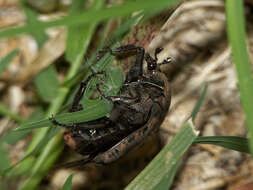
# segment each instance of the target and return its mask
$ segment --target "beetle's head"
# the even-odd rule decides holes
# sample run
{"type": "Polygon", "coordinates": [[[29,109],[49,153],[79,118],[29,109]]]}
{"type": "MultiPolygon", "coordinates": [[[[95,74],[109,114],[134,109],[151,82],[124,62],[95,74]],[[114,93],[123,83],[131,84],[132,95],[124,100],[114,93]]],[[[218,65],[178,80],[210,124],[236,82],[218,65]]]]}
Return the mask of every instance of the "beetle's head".
{"type": "Polygon", "coordinates": [[[160,70],[159,66],[163,64],[167,64],[171,62],[173,60],[169,57],[165,59],[160,63],[158,63],[158,60],[157,55],[164,49],[162,48],[156,48],[155,53],[155,58],[152,57],[147,53],[146,52],[145,59],[147,63],[147,67],[149,71],[151,71],[160,70]]]}

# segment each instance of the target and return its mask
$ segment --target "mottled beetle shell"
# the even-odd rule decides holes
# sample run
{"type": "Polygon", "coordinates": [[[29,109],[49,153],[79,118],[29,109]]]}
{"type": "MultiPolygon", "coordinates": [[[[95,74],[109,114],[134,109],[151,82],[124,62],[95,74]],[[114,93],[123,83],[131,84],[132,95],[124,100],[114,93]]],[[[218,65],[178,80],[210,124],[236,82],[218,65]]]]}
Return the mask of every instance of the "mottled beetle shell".
{"type": "MultiPolygon", "coordinates": [[[[122,87],[118,96],[109,96],[107,97],[100,92],[103,97],[113,101],[114,105],[109,118],[105,117],[87,122],[69,125],[60,123],[51,118],[51,120],[54,124],[69,128],[64,134],[64,139],[67,145],[69,146],[77,152],[85,156],[82,160],[76,162],[74,164],[92,162],[105,164],[115,161],[134,147],[142,142],[153,132],[158,130],[168,111],[171,100],[171,89],[167,77],[159,69],[159,65],[169,63],[171,59],[166,59],[161,63],[157,63],[157,54],[162,51],[162,48],[157,48],[155,54],[155,58],[152,58],[149,54],[145,52],[144,48],[133,45],[120,46],[117,50],[105,49],[113,55],[118,56],[127,53],[131,53],[136,56],[136,61],[135,63],[127,74],[126,79],[122,87]],[[143,74],[142,69],[144,59],[147,63],[147,73],[143,74]]],[[[91,76],[82,83],[79,90],[76,95],[72,107],[72,111],[78,111],[82,109],[81,105],[79,103],[88,82],[92,76],[91,76]]]]}
{"type": "MultiPolygon", "coordinates": [[[[98,152],[104,152],[114,145],[115,145],[131,133],[139,129],[140,132],[134,135],[124,143],[118,147],[119,151],[124,150],[123,146],[127,146],[131,140],[136,142],[133,144],[138,144],[144,134],[150,131],[153,131],[159,127],[165,116],[170,106],[170,89],[167,77],[162,73],[158,72],[153,75],[157,78],[149,78],[143,77],[142,81],[129,83],[121,88],[120,92],[120,96],[126,96],[135,97],[137,93],[141,96],[137,99],[133,98],[132,102],[129,102],[129,105],[120,104],[116,102],[110,115],[111,115],[109,119],[105,118],[106,117],[97,120],[79,124],[78,127],[72,129],[64,134],[65,142],[74,150],[83,155],[90,155],[95,154],[98,152]],[[88,129],[83,126],[94,126],[94,124],[103,126],[96,129],[88,129]],[[137,109],[140,112],[133,111],[137,109]]],[[[106,159],[101,155],[96,158],[95,162],[104,163],[110,162],[115,160],[119,157],[114,155],[113,151],[111,154],[105,155],[106,159]]],[[[117,149],[115,149],[116,153],[117,149]]]]}

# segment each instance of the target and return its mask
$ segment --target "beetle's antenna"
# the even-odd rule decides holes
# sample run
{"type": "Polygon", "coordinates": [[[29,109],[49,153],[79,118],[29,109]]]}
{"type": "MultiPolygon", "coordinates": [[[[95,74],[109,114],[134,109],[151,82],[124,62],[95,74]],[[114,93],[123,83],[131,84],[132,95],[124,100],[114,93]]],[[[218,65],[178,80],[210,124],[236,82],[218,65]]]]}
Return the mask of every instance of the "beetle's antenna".
{"type": "Polygon", "coordinates": [[[163,60],[163,62],[157,64],[160,65],[167,64],[172,62],[172,58],[170,57],[167,58],[163,60]]]}

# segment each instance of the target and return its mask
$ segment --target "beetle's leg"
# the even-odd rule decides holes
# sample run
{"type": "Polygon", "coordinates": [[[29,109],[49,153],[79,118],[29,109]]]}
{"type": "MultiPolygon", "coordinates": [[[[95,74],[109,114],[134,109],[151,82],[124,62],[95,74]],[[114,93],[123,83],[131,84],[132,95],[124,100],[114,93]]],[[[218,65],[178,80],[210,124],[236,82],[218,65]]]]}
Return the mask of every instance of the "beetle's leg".
{"type": "Polygon", "coordinates": [[[115,103],[116,102],[124,103],[125,104],[129,104],[136,103],[139,99],[139,93],[137,96],[133,97],[122,96],[118,95],[119,96],[115,95],[117,96],[110,96],[106,95],[100,90],[99,85],[98,83],[97,85],[97,89],[100,95],[104,98],[110,101],[115,103]]]}
{"type": "Polygon", "coordinates": [[[106,75],[104,71],[96,72],[95,73],[92,69],[92,74],[87,77],[87,79],[81,82],[79,89],[75,95],[73,103],[71,108],[70,111],[71,112],[79,111],[83,109],[81,104],[79,104],[79,103],[83,96],[86,89],[88,83],[91,79],[97,75],[102,74],[106,75]]]}
{"type": "Polygon", "coordinates": [[[103,48],[103,49],[98,52],[98,56],[101,55],[103,55],[107,53],[111,53],[110,54],[115,56],[119,58],[123,58],[124,56],[124,58],[132,55],[136,55],[137,53],[137,49],[141,47],[136,46],[132,44],[127,44],[129,45],[124,45],[114,49],[112,49],[109,47],[108,46],[103,48]]]}
{"type": "Polygon", "coordinates": [[[73,123],[67,124],[61,123],[56,120],[52,114],[51,118],[50,116],[49,119],[53,124],[61,127],[70,128],[76,127],[79,125],[77,123],[73,123]]]}
{"type": "MultiPolygon", "coordinates": [[[[71,112],[79,111],[83,109],[82,105],[80,104],[79,103],[84,94],[85,91],[88,83],[91,79],[97,75],[104,74],[105,76],[105,72],[104,71],[96,72],[95,73],[92,69],[92,74],[87,77],[87,79],[81,82],[79,89],[75,95],[73,103],[71,108],[70,111],[71,112]]],[[[57,125],[62,127],[71,128],[75,127],[79,124],[75,123],[66,124],[58,122],[52,115],[49,119],[54,125],[57,125]]]]}
{"type": "Polygon", "coordinates": [[[144,126],[133,132],[130,135],[126,137],[111,148],[105,152],[98,154],[93,160],[93,162],[97,163],[104,164],[110,163],[118,159],[129,151],[134,147],[141,143],[144,140],[161,124],[161,121],[159,121],[160,117],[160,107],[158,104],[154,104],[152,108],[150,119],[144,126]]]}
{"type": "Polygon", "coordinates": [[[136,51],[136,57],[135,64],[132,66],[127,74],[125,83],[129,83],[132,82],[137,81],[142,77],[143,73],[143,63],[145,51],[143,47],[136,47],[135,45],[136,51]]]}

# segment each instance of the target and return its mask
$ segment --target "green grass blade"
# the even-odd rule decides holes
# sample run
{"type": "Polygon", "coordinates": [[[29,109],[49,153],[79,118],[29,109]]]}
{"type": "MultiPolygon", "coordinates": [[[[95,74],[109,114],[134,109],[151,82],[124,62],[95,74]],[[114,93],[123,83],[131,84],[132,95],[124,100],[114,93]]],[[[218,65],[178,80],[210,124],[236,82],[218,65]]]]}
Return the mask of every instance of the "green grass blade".
{"type": "Polygon", "coordinates": [[[169,189],[175,175],[176,170],[179,161],[185,152],[191,145],[197,136],[198,133],[194,130],[192,123],[188,122],[182,128],[172,140],[169,144],[166,145],[161,151],[143,171],[127,186],[126,190],[139,190],[160,189],[169,189]]]}
{"type": "Polygon", "coordinates": [[[49,141],[46,147],[45,147],[40,155],[31,169],[30,167],[30,176],[29,178],[23,185],[20,189],[30,190],[32,189],[36,189],[42,178],[48,171],[51,166],[58,157],[61,152],[62,152],[64,145],[62,141],[62,137],[61,133],[58,133],[54,138],[49,141]],[[54,151],[51,150],[53,149],[54,151]]]}
{"type": "Polygon", "coordinates": [[[29,33],[36,30],[38,31],[42,31],[50,27],[55,27],[64,25],[68,26],[81,24],[84,23],[89,23],[98,22],[111,18],[128,15],[134,12],[144,10],[144,11],[149,10],[153,10],[155,6],[155,8],[160,10],[172,5],[180,1],[181,0],[159,0],[155,1],[149,0],[141,0],[137,1],[129,1],[121,5],[114,6],[112,7],[97,11],[93,10],[86,11],[85,13],[69,16],[59,19],[52,21],[35,23],[20,27],[13,28],[4,30],[0,32],[0,38],[8,37],[16,35],[19,35],[23,33],[29,33]]]}
{"type": "MultiPolygon", "coordinates": [[[[70,26],[68,29],[67,45],[66,54],[66,58],[72,65],[71,69],[68,73],[67,79],[68,78],[72,78],[78,71],[82,62],[84,54],[85,53],[92,38],[94,32],[99,22],[98,21],[94,21],[94,22],[87,24],[81,24],[77,26],[70,26]]],[[[80,14],[82,6],[81,5],[83,4],[84,0],[80,0],[78,1],[74,1],[74,2],[70,16],[73,15],[80,14]]],[[[89,10],[92,11],[96,11],[101,9],[104,5],[105,0],[95,0],[89,10]]]]}
{"type": "Polygon", "coordinates": [[[123,72],[121,68],[122,67],[114,67],[116,68],[111,68],[106,71],[107,75],[107,78],[105,79],[102,91],[107,95],[117,95],[123,83],[123,72]]]}
{"type": "MultiPolygon", "coordinates": [[[[28,135],[29,132],[32,132],[28,130],[24,131],[18,133],[13,131],[12,129],[11,131],[10,131],[5,135],[0,138],[0,143],[4,142],[8,144],[13,145],[18,141],[27,135],[28,135]]],[[[42,108],[38,107],[40,108],[36,108],[36,110],[29,116],[30,117],[23,122],[25,123],[29,123],[33,121],[33,122],[39,120],[37,119],[41,119],[43,117],[44,113],[42,109],[42,108]]]]}
{"type": "Polygon", "coordinates": [[[6,69],[8,65],[18,53],[18,50],[16,49],[12,51],[6,56],[2,59],[0,61],[0,75],[2,74],[5,69],[6,69]]]}
{"type": "Polygon", "coordinates": [[[2,175],[2,174],[6,169],[10,167],[10,161],[8,156],[8,152],[4,149],[3,144],[0,144],[0,156],[1,160],[0,165],[0,175],[2,175]]]}
{"type": "Polygon", "coordinates": [[[42,100],[46,102],[50,102],[54,100],[55,97],[58,92],[59,88],[59,84],[57,76],[57,73],[53,65],[50,65],[50,66],[41,71],[35,78],[34,83],[38,93],[42,99],[42,100]]]}
{"type": "Polygon", "coordinates": [[[253,89],[252,72],[251,65],[248,54],[247,50],[246,41],[246,36],[244,19],[243,2],[242,0],[226,0],[226,7],[227,25],[227,29],[229,40],[232,50],[233,61],[235,65],[237,73],[240,93],[241,100],[243,109],[245,113],[247,126],[248,128],[250,139],[251,139],[250,144],[251,153],[253,156],[253,104],[252,100],[253,94],[253,89]]]}
{"type": "MultiPolygon", "coordinates": [[[[27,6],[25,2],[23,1],[25,0],[20,0],[20,2],[24,11],[26,15],[26,21],[28,25],[31,24],[35,24],[40,22],[37,18],[37,13],[28,7],[27,6]]],[[[47,40],[48,38],[47,34],[42,30],[40,31],[37,30],[33,30],[35,31],[31,31],[30,33],[36,40],[40,48],[47,40]]]]}
{"type": "MultiPolygon", "coordinates": [[[[0,60],[0,75],[2,74],[5,69],[6,69],[8,65],[18,53],[19,51],[16,49],[12,51],[6,56],[4,58],[0,60]]],[[[4,115],[18,122],[22,122],[24,119],[20,116],[18,114],[14,113],[8,108],[2,104],[0,102],[0,114],[4,115]]]]}
{"type": "Polygon", "coordinates": [[[224,147],[229,149],[234,150],[241,152],[250,153],[248,142],[248,139],[243,137],[233,136],[205,136],[201,137],[197,137],[194,142],[194,144],[211,144],[224,147]]]}
{"type": "MultiPolygon", "coordinates": [[[[88,107],[84,110],[80,111],[71,113],[67,113],[56,115],[55,118],[56,120],[62,123],[73,123],[84,122],[97,119],[102,117],[106,115],[110,109],[110,106],[108,109],[107,103],[104,101],[98,101],[94,100],[86,106],[88,107]]],[[[25,130],[29,130],[44,127],[48,127],[53,125],[48,118],[42,120],[29,123],[22,124],[18,126],[18,127],[13,130],[16,132],[25,130]]]]}
{"type": "Polygon", "coordinates": [[[71,174],[67,179],[64,184],[64,187],[63,185],[62,190],[71,190],[72,188],[72,182],[73,174],[71,174]]]}
{"type": "Polygon", "coordinates": [[[25,120],[20,116],[18,114],[14,113],[8,108],[2,104],[0,102],[0,115],[3,115],[8,117],[16,121],[17,122],[21,122],[25,120]]]}
{"type": "MultiPolygon", "coordinates": [[[[86,33],[88,32],[87,29],[88,28],[92,31],[94,27],[88,27],[87,28],[87,24],[79,24],[81,25],[74,26],[70,26],[68,27],[66,51],[65,58],[70,62],[74,62],[74,60],[78,57],[78,53],[79,54],[83,55],[82,52],[85,52],[82,50],[84,46],[85,47],[87,48],[88,47],[84,45],[85,43],[85,39],[82,39],[87,35],[86,33]],[[79,43],[80,41],[84,43],[79,43]]],[[[70,16],[72,15],[79,14],[85,11],[84,8],[84,2],[85,4],[86,0],[75,0],[77,1],[73,1],[70,8],[70,16]]]]}
{"type": "MultiPolygon", "coordinates": [[[[18,141],[28,135],[31,131],[32,130],[21,131],[23,132],[18,132],[18,133],[11,130],[4,136],[0,138],[0,145],[1,147],[3,143],[6,144],[6,143],[12,145],[13,145],[18,141]]],[[[28,123],[32,121],[36,121],[37,119],[42,117],[43,114],[44,116],[43,110],[41,108],[37,108],[29,117],[24,123],[28,123]]],[[[1,175],[6,175],[7,173],[11,175],[14,173],[15,174],[20,173],[20,169],[19,171],[12,171],[11,170],[14,169],[16,165],[18,165],[22,160],[20,161],[14,165],[10,166],[4,170],[2,171],[1,175]],[[13,173],[9,173],[10,171],[12,172],[13,173]]]]}
{"type": "Polygon", "coordinates": [[[39,155],[44,147],[44,145],[50,141],[53,137],[59,133],[59,128],[53,127],[54,128],[50,128],[48,133],[40,142],[34,149],[23,157],[23,158],[13,165],[5,170],[2,174],[4,176],[8,176],[8,177],[12,176],[23,175],[29,176],[31,173],[31,168],[30,164],[35,161],[35,157],[39,155]],[[18,166],[20,167],[15,167],[18,166]]]}
{"type": "Polygon", "coordinates": [[[204,89],[203,89],[199,99],[195,105],[195,106],[192,112],[191,117],[193,121],[194,121],[196,117],[198,112],[199,112],[200,107],[204,100],[206,96],[207,86],[208,88],[207,83],[204,87],[204,89]]]}

